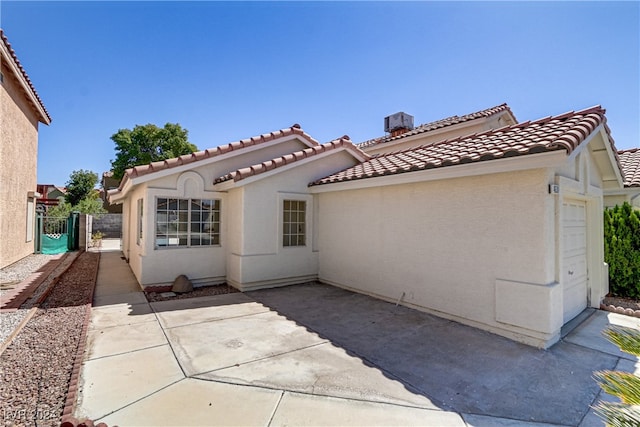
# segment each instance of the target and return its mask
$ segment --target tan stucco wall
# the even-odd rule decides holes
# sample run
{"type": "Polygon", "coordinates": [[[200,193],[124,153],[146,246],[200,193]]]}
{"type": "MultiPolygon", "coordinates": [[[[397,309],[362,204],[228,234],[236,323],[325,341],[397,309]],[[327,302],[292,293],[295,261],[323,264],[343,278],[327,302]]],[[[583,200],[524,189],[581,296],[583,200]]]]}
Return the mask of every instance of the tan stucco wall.
{"type": "Polygon", "coordinates": [[[298,283],[318,278],[318,255],[314,238],[318,229],[318,215],[314,212],[317,198],[309,194],[308,183],[335,171],[341,170],[355,164],[353,157],[345,152],[339,152],[323,158],[265,178],[230,191],[235,210],[242,212],[240,219],[232,228],[233,232],[229,237],[236,246],[229,256],[229,282],[244,290],[276,284],[298,283]],[[282,247],[282,204],[285,199],[306,201],[306,245],[301,247],[282,247]]]}
{"type": "Polygon", "coordinates": [[[196,285],[218,283],[224,281],[225,273],[225,243],[227,213],[225,194],[205,190],[201,176],[193,172],[185,172],[174,189],[160,189],[150,186],[142,185],[131,192],[123,210],[127,218],[126,240],[123,244],[123,248],[138,282],[144,286],[151,285],[164,285],[172,283],[177,276],[184,274],[196,285]],[[208,199],[221,199],[222,219],[221,244],[216,246],[188,248],[184,247],[155,247],[155,215],[156,201],[157,197],[208,199]],[[139,245],[137,239],[137,201],[143,198],[143,236],[139,245]]]}
{"type": "Polygon", "coordinates": [[[124,203],[123,250],[138,281],[143,285],[162,285],[170,283],[180,274],[185,274],[196,283],[228,282],[244,290],[276,284],[296,283],[317,278],[318,256],[314,241],[317,217],[314,213],[314,197],[309,192],[308,183],[326,175],[353,165],[357,161],[350,155],[343,151],[333,153],[315,161],[270,175],[260,176],[258,180],[227,190],[220,190],[212,184],[215,178],[231,170],[264,160],[264,156],[274,157],[274,153],[300,148],[300,141],[289,141],[279,146],[247,153],[239,159],[235,157],[195,168],[190,171],[170,175],[137,185],[128,194],[124,203]],[[158,197],[221,199],[222,212],[221,229],[221,245],[212,247],[192,248],[155,248],[155,204],[158,197]],[[290,198],[307,201],[307,243],[305,247],[283,248],[281,242],[281,200],[290,198]],[[141,197],[144,201],[144,222],[142,243],[137,245],[137,201],[141,197]]]}
{"type": "Polygon", "coordinates": [[[549,175],[545,168],[527,171],[319,194],[320,233],[319,237],[320,263],[319,276],[320,280],[448,317],[535,345],[544,346],[546,341],[556,339],[561,325],[561,307],[552,301],[558,292],[555,280],[555,253],[554,196],[547,194],[549,175]],[[533,310],[530,317],[511,325],[514,307],[533,310]],[[531,296],[539,304],[534,307],[520,297],[523,293],[531,296]],[[496,309],[507,309],[499,322],[496,318],[496,309]]]}
{"type": "Polygon", "coordinates": [[[170,284],[179,274],[185,274],[196,284],[210,284],[225,281],[227,270],[227,258],[231,248],[238,244],[236,240],[231,240],[227,237],[229,224],[237,223],[236,213],[241,206],[228,206],[227,194],[215,191],[213,184],[215,179],[231,171],[308,147],[299,140],[294,138],[274,145],[266,144],[257,146],[253,149],[243,150],[242,155],[229,157],[183,172],[179,171],[136,185],[127,195],[123,203],[123,250],[139,283],[144,286],[170,284]],[[221,199],[221,242],[220,246],[188,248],[155,248],[155,207],[157,197],[212,199],[221,199]],[[141,244],[137,244],[137,201],[141,197],[144,201],[144,214],[143,237],[141,244]]]}
{"type": "Polygon", "coordinates": [[[27,201],[28,191],[36,192],[37,180],[38,122],[35,114],[29,106],[17,82],[7,67],[3,57],[2,66],[2,72],[4,76],[4,81],[0,86],[0,227],[0,268],[17,261],[34,252],[34,240],[27,241],[27,201]]]}
{"type": "Polygon", "coordinates": [[[634,189],[628,188],[621,191],[626,191],[622,194],[605,194],[604,199],[604,206],[607,208],[612,208],[617,205],[621,205],[625,202],[629,203],[636,208],[640,208],[640,189],[634,189]]]}
{"type": "MultiPolygon", "coordinates": [[[[143,184],[134,189],[130,194],[129,198],[126,199],[122,209],[123,218],[122,239],[122,249],[124,256],[128,259],[131,270],[141,284],[142,272],[142,264],[143,246],[137,244],[137,200],[142,198],[144,202],[143,208],[145,213],[149,209],[145,195],[146,185],[143,184]]],[[[147,230],[144,230],[143,239],[143,245],[148,239],[147,230]]]]}

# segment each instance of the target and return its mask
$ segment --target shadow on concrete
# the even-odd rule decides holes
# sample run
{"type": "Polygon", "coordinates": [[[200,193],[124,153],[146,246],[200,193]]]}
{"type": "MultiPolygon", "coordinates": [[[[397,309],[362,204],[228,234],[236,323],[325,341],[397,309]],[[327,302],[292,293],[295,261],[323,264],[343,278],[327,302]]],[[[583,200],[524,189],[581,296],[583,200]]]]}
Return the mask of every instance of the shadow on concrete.
{"type": "Polygon", "coordinates": [[[246,294],[258,302],[346,350],[348,354],[359,358],[368,366],[377,368],[391,379],[402,382],[409,391],[421,394],[443,409],[464,413],[506,418],[516,420],[542,422],[567,425],[578,425],[585,416],[600,390],[592,376],[594,371],[615,368],[618,358],[614,356],[563,341],[547,350],[536,349],[499,336],[411,309],[323,284],[309,284],[254,291],[246,294]]]}

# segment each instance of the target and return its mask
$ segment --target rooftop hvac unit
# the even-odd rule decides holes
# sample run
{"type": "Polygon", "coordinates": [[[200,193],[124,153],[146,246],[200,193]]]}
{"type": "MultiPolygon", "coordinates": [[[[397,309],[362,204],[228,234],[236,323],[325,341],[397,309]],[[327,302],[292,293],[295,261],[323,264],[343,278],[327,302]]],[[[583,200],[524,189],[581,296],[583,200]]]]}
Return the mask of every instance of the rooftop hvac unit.
{"type": "Polygon", "coordinates": [[[403,112],[399,112],[392,115],[385,117],[385,132],[392,132],[396,130],[402,129],[406,129],[411,130],[414,128],[414,117],[410,115],[403,112]]]}

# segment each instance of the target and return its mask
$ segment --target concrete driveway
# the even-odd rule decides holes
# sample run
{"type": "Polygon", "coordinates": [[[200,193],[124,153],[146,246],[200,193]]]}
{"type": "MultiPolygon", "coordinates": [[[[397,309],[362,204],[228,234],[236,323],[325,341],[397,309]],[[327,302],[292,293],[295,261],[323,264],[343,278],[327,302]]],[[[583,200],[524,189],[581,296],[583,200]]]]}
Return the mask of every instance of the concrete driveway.
{"type": "Polygon", "coordinates": [[[601,369],[636,370],[637,358],[625,354],[601,337],[601,330],[610,323],[640,328],[638,319],[595,310],[589,318],[550,350],[538,350],[506,339],[430,315],[329,286],[315,284],[148,304],[136,287],[127,265],[114,253],[103,252],[76,415],[122,426],[139,425],[438,425],[470,426],[555,425],[585,426],[604,425],[589,407],[601,398],[612,399],[601,392],[591,375],[601,369]]]}

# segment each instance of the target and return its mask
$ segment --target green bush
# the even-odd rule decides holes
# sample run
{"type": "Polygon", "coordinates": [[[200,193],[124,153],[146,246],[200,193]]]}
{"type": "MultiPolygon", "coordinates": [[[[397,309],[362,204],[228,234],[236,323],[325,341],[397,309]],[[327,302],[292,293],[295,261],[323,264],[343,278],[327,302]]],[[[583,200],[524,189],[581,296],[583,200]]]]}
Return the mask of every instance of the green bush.
{"type": "Polygon", "coordinates": [[[629,203],[625,202],[622,206],[617,206],[610,209],[605,209],[604,216],[604,244],[605,260],[609,265],[610,292],[615,296],[640,299],[640,212],[633,209],[629,203]]]}

